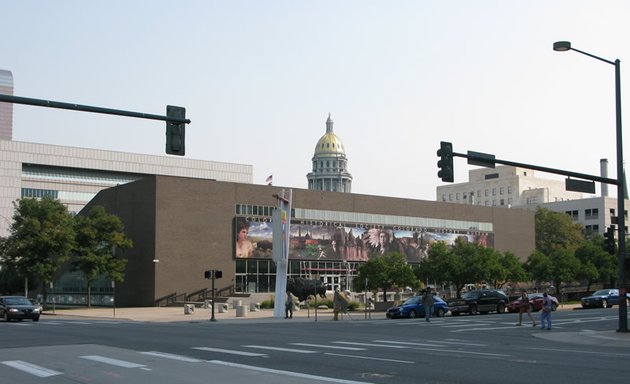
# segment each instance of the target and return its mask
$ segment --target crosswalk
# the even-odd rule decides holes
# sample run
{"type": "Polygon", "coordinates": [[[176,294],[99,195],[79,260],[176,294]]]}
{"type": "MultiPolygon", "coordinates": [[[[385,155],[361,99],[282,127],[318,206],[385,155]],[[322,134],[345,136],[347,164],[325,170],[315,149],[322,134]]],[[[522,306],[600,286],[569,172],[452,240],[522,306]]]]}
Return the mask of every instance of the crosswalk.
{"type": "MultiPolygon", "coordinates": [[[[296,372],[284,371],[265,367],[269,361],[280,360],[290,354],[331,356],[395,364],[414,364],[419,362],[412,359],[398,358],[385,351],[390,350],[420,349],[443,350],[446,354],[458,353],[463,355],[476,352],[469,349],[482,349],[488,345],[480,343],[473,343],[462,340],[431,340],[414,342],[390,340],[367,339],[366,341],[339,340],[321,343],[287,342],[263,344],[246,344],[225,348],[209,345],[190,346],[190,354],[161,351],[136,351],[92,344],[8,349],[0,349],[0,377],[11,379],[15,382],[24,382],[25,377],[44,379],[61,376],[89,378],[96,381],[98,376],[106,373],[110,375],[114,372],[118,378],[135,379],[144,375],[162,374],[166,366],[172,373],[176,371],[188,372],[208,370],[208,365],[212,366],[212,370],[222,367],[232,367],[236,364],[241,368],[258,372],[262,370],[271,377],[275,375],[302,375],[300,380],[307,382],[311,380],[344,383],[355,383],[351,381],[296,372]]],[[[140,380],[147,381],[149,376],[140,380]]]]}

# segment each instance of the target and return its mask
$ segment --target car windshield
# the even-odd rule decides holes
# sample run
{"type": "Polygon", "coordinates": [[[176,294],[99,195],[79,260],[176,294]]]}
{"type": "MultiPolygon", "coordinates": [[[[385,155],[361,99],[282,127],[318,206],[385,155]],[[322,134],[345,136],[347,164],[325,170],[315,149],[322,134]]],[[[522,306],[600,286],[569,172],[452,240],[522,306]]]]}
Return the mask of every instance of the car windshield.
{"type": "Polygon", "coordinates": [[[24,297],[7,297],[9,298],[5,298],[5,303],[8,305],[31,305],[30,301],[24,297]]]}
{"type": "Polygon", "coordinates": [[[404,305],[409,305],[416,304],[420,301],[421,297],[419,296],[415,296],[406,300],[403,304],[404,305]]]}
{"type": "Polygon", "coordinates": [[[469,292],[463,295],[463,299],[476,299],[478,297],[479,293],[477,292],[469,292]]]}
{"type": "Polygon", "coordinates": [[[593,296],[605,296],[609,295],[610,290],[606,289],[607,290],[599,290],[594,293],[593,296]]]}

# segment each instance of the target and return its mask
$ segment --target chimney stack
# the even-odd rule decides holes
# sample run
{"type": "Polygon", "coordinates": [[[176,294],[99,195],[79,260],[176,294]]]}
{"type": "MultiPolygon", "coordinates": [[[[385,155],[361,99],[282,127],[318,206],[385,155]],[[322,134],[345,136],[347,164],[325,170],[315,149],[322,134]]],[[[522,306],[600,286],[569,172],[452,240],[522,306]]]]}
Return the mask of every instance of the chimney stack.
{"type": "MultiPolygon", "coordinates": [[[[600,175],[603,179],[608,177],[608,160],[606,159],[600,159],[600,175]]],[[[606,183],[601,183],[601,196],[604,197],[608,197],[608,184],[606,183]]]]}

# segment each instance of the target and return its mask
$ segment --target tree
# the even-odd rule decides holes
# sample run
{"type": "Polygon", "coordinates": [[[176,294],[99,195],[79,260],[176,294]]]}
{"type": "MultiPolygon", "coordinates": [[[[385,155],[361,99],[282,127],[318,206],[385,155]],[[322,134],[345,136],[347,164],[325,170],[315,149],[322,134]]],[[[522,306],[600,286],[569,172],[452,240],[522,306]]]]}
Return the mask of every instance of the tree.
{"type": "Polygon", "coordinates": [[[581,263],[581,268],[577,277],[588,281],[587,291],[591,291],[591,284],[596,281],[606,282],[612,286],[617,276],[617,260],[616,256],[609,253],[604,249],[604,237],[598,234],[592,237],[576,250],[575,255],[581,263]]]}
{"type": "Polygon", "coordinates": [[[577,278],[581,266],[579,260],[575,257],[574,253],[568,250],[559,248],[560,249],[553,250],[549,256],[536,251],[529,257],[527,263],[534,279],[541,281],[551,281],[558,292],[563,282],[572,281],[577,278]]]}
{"type": "Polygon", "coordinates": [[[124,226],[122,222],[117,216],[107,213],[103,206],[95,206],[85,215],[79,215],[75,217],[74,224],[76,235],[76,245],[73,251],[72,269],[81,271],[86,281],[88,296],[88,307],[91,307],[91,284],[97,277],[104,275],[117,282],[123,281],[125,268],[127,263],[126,259],[116,257],[116,251],[130,248],[133,244],[124,234],[124,226]]]}
{"type": "Polygon", "coordinates": [[[9,236],[6,240],[4,253],[5,257],[4,264],[9,264],[22,276],[36,281],[42,285],[42,290],[46,295],[46,285],[53,281],[54,274],[68,259],[74,244],[74,232],[72,224],[72,217],[65,206],[58,201],[51,198],[46,197],[41,199],[25,198],[14,204],[15,210],[9,236]]]}
{"type": "Polygon", "coordinates": [[[507,251],[498,255],[498,261],[501,265],[501,269],[493,275],[491,281],[494,287],[500,289],[509,282],[513,282],[513,283],[530,280],[530,276],[526,271],[522,262],[518,259],[514,253],[507,251]]]}
{"type": "Polygon", "coordinates": [[[373,258],[369,260],[358,268],[358,273],[352,283],[356,286],[364,286],[367,278],[367,290],[375,291],[379,288],[383,290],[383,298],[385,302],[387,291],[390,287],[417,286],[417,280],[414,274],[412,267],[406,263],[406,256],[395,252],[386,255],[373,258]]]}
{"type": "Polygon", "coordinates": [[[581,225],[573,223],[570,217],[566,214],[539,207],[536,212],[535,217],[535,224],[536,250],[550,256],[552,251],[559,249],[565,249],[572,252],[584,243],[584,238],[581,225]]]}

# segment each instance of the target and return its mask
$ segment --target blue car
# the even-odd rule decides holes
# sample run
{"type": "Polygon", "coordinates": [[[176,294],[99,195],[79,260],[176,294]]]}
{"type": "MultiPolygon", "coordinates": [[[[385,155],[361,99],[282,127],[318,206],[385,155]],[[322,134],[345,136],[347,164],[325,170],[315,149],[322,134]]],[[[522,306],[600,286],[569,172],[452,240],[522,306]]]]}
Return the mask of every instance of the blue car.
{"type": "MultiPolygon", "coordinates": [[[[425,317],[425,311],[422,302],[422,296],[413,296],[405,301],[402,305],[389,308],[386,313],[386,317],[389,319],[400,318],[408,318],[425,317]]],[[[446,302],[437,296],[434,296],[433,317],[443,317],[449,310],[446,302]]]]}
{"type": "MultiPolygon", "coordinates": [[[[603,289],[595,292],[590,296],[585,297],[581,298],[581,304],[583,308],[590,308],[594,307],[605,308],[609,308],[614,305],[618,305],[620,300],[619,293],[618,289],[603,289]]],[[[630,299],[630,294],[626,294],[626,300],[630,299]]]]}

